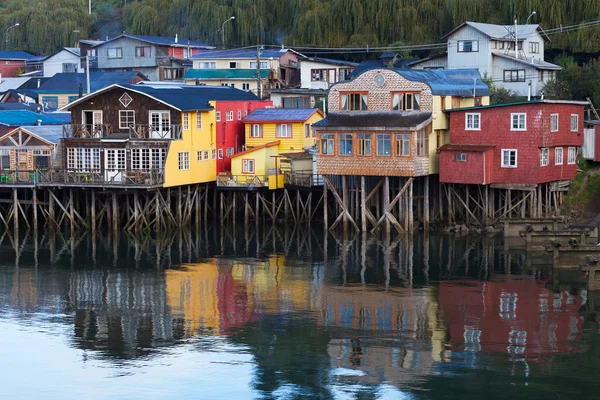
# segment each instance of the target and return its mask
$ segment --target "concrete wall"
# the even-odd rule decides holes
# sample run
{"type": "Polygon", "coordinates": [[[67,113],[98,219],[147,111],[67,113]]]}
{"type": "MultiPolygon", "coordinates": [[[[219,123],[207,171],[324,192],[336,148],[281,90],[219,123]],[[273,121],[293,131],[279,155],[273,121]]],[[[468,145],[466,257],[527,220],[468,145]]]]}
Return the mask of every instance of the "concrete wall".
{"type": "Polygon", "coordinates": [[[51,77],[58,73],[63,73],[63,63],[69,63],[76,64],[77,68],[75,72],[80,73],[86,72],[81,67],[80,57],[75,55],[68,51],[63,49],[63,50],[59,52],[47,59],[43,63],[43,71],[44,77],[51,77]]]}

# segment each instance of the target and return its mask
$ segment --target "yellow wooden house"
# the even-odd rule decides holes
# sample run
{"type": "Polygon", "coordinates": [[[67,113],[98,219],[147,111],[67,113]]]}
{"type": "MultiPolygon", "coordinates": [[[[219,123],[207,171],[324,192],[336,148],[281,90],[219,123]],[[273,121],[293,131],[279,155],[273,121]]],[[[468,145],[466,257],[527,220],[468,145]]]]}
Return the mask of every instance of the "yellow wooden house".
{"type": "Polygon", "coordinates": [[[246,150],[233,156],[231,160],[231,174],[230,185],[241,186],[247,185],[274,189],[283,187],[284,175],[281,169],[281,159],[292,153],[304,153],[313,149],[316,142],[312,125],[323,118],[323,113],[318,109],[256,109],[244,119],[245,129],[246,150]]]}

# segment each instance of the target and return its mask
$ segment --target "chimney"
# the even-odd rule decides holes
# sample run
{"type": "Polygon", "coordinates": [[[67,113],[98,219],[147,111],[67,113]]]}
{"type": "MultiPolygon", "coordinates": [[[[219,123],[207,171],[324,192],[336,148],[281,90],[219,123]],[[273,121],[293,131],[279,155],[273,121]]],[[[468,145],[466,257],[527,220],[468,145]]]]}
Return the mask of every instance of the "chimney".
{"type": "Polygon", "coordinates": [[[41,126],[42,122],[41,118],[40,120],[39,118],[37,121],[37,126],[41,126]]]}
{"type": "Polygon", "coordinates": [[[39,89],[41,83],[41,79],[38,78],[37,81],[37,88],[39,89]]]}
{"type": "Polygon", "coordinates": [[[79,89],[78,96],[79,98],[83,97],[83,84],[81,81],[79,84],[79,89]]]}
{"type": "Polygon", "coordinates": [[[178,35],[176,32],[175,39],[174,41],[176,42],[174,43],[178,43],[178,35]]]}

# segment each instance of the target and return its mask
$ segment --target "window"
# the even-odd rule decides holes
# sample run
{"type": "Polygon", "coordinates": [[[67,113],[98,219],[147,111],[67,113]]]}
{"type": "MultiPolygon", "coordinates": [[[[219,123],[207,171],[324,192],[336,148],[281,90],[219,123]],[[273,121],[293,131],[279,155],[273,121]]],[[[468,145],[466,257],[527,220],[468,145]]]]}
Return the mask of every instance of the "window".
{"type": "Polygon", "coordinates": [[[540,166],[547,166],[549,163],[549,149],[547,148],[541,148],[540,159],[540,166]]]}
{"type": "Polygon", "coordinates": [[[223,159],[223,149],[219,148],[221,149],[218,149],[218,159],[223,159]]]}
{"type": "Polygon", "coordinates": [[[237,67],[237,62],[229,62],[229,68],[232,69],[236,69],[237,67]]]}
{"type": "Polygon", "coordinates": [[[34,167],[37,169],[45,169],[49,167],[50,165],[50,154],[51,156],[50,150],[33,150],[34,163],[34,167]]]}
{"type": "Polygon", "coordinates": [[[143,46],[139,47],[135,47],[135,57],[143,57],[147,58],[151,57],[151,47],[149,46],[143,46]]]}
{"type": "Polygon", "coordinates": [[[305,138],[310,138],[310,126],[309,124],[305,124],[305,138]]]}
{"type": "Polygon", "coordinates": [[[73,73],[77,72],[78,64],[76,63],[63,63],[62,66],[62,72],[65,73],[73,73]]]}
{"type": "Polygon", "coordinates": [[[539,42],[529,42],[529,52],[532,53],[538,54],[539,52],[539,42]]]}
{"type": "MultiPolygon", "coordinates": [[[[268,69],[268,62],[266,61],[260,61],[260,69],[268,69]]],[[[257,67],[257,62],[255,61],[250,61],[249,64],[249,68],[252,69],[256,69],[257,67]]]]}
{"type": "Polygon", "coordinates": [[[525,70],[504,70],[504,79],[503,77],[504,82],[525,82],[525,70]]]}
{"type": "Polygon", "coordinates": [[[68,96],[68,103],[70,103],[77,100],[78,98],[79,100],[79,96],[68,96]]]}
{"type": "Polygon", "coordinates": [[[389,134],[377,134],[377,155],[380,156],[390,156],[391,139],[391,135],[389,134]]]}
{"type": "Polygon", "coordinates": [[[330,155],[334,153],[334,135],[332,134],[323,134],[321,140],[321,154],[328,154],[330,155]]]}
{"type": "Polygon", "coordinates": [[[250,84],[248,83],[242,83],[242,90],[249,91],[250,89],[250,84]]]}
{"type": "Polygon", "coordinates": [[[555,165],[562,165],[563,163],[563,149],[562,147],[558,147],[556,148],[555,149],[555,165]]]}
{"type": "Polygon", "coordinates": [[[311,108],[310,103],[310,97],[286,97],[282,99],[283,101],[283,108],[311,108]]]}
{"type": "Polygon", "coordinates": [[[342,155],[352,155],[352,135],[350,134],[340,134],[339,139],[339,154],[342,155]]]}
{"type": "Polygon", "coordinates": [[[341,110],[367,110],[367,93],[346,93],[341,95],[341,110]]]}
{"type": "Polygon", "coordinates": [[[278,124],[276,130],[276,137],[281,138],[290,138],[292,137],[291,126],[287,124],[278,124]]]}
{"type": "Polygon", "coordinates": [[[238,110],[237,113],[237,119],[238,121],[242,119],[242,114],[241,110],[238,110]]]}
{"type": "Polygon", "coordinates": [[[227,148],[226,151],[226,157],[231,157],[234,153],[234,148],[227,148]]]}
{"type": "Polygon", "coordinates": [[[197,162],[203,161],[202,160],[202,151],[198,151],[196,152],[197,158],[197,162]]]}
{"type": "Polygon", "coordinates": [[[247,116],[248,112],[247,110],[244,110],[243,115],[245,118],[247,116]]]}
{"type": "Polygon", "coordinates": [[[242,162],[242,173],[247,173],[251,174],[255,173],[255,160],[253,159],[243,159],[242,162]]]}
{"type": "Polygon", "coordinates": [[[0,150],[0,169],[11,169],[10,160],[10,151],[8,150],[0,150]]]}
{"type": "Polygon", "coordinates": [[[544,80],[544,76],[545,76],[544,72],[546,71],[543,70],[539,70],[538,73],[538,80],[541,82],[545,81],[544,80]]]}
{"type": "Polygon", "coordinates": [[[578,130],[578,114],[571,114],[570,119],[570,131],[575,132],[579,131],[578,130]]]}
{"type": "Polygon", "coordinates": [[[458,52],[478,52],[478,41],[464,40],[459,40],[457,44],[458,46],[458,52]]]}
{"type": "Polygon", "coordinates": [[[68,148],[67,155],[67,168],[71,170],[89,171],[90,170],[100,170],[100,149],[96,148],[68,148]]]}
{"type": "Polygon", "coordinates": [[[190,166],[189,152],[179,152],[178,155],[178,169],[181,170],[189,170],[190,166]]]}
{"type": "Polygon", "coordinates": [[[577,153],[577,148],[575,147],[569,147],[568,150],[568,164],[574,164],[576,163],[577,153]]]}
{"type": "Polygon", "coordinates": [[[465,116],[465,129],[468,130],[480,130],[480,113],[466,113],[465,116]]]}
{"type": "Polygon", "coordinates": [[[216,149],[212,149],[211,152],[211,158],[212,160],[216,160],[216,149]]]}
{"type": "Polygon", "coordinates": [[[328,82],[329,82],[330,71],[334,72],[333,73],[333,77],[335,77],[335,70],[331,69],[312,69],[311,72],[311,81],[328,82]]]}
{"type": "Polygon", "coordinates": [[[392,93],[392,110],[420,110],[420,93],[392,93]]]}
{"type": "Polygon", "coordinates": [[[120,48],[108,48],[107,51],[107,57],[110,59],[122,58],[122,48],[118,47],[120,48]]]}
{"type": "Polygon", "coordinates": [[[226,121],[233,121],[233,111],[229,110],[227,111],[226,112],[226,121]]]}
{"type": "Polygon", "coordinates": [[[252,124],[251,127],[250,133],[250,137],[254,138],[258,138],[262,137],[262,125],[260,124],[252,124]]]}
{"type": "Polygon", "coordinates": [[[526,114],[524,113],[511,113],[511,130],[514,131],[522,131],[526,130],[526,114]]]}
{"type": "Polygon", "coordinates": [[[189,114],[188,112],[184,112],[183,115],[183,129],[185,130],[189,130],[189,114]]]}
{"type": "Polygon", "coordinates": [[[475,97],[474,106],[481,106],[482,104],[482,97],[478,96],[475,97]]]}
{"type": "Polygon", "coordinates": [[[221,120],[221,114],[218,110],[216,113],[216,122],[220,122],[221,120]]]}
{"type": "Polygon", "coordinates": [[[358,145],[357,154],[360,155],[367,156],[371,155],[371,134],[358,134],[357,140],[358,138],[357,145],[358,145]]]}
{"type": "Polygon", "coordinates": [[[466,162],[467,160],[467,154],[465,153],[456,153],[455,157],[455,161],[466,162]]]}
{"type": "Polygon", "coordinates": [[[411,134],[396,134],[396,156],[411,157],[411,150],[410,146],[411,138],[411,134]]]}
{"type": "Polygon", "coordinates": [[[58,109],[58,96],[42,96],[42,104],[45,104],[47,107],[56,109],[57,107],[58,109]]]}
{"type": "Polygon", "coordinates": [[[353,70],[350,68],[340,68],[339,71],[339,81],[345,81],[350,80],[351,75],[353,70]]]}
{"type": "Polygon", "coordinates": [[[119,128],[122,129],[127,129],[130,127],[135,125],[135,111],[131,110],[119,110],[119,128]]]}
{"type": "Polygon", "coordinates": [[[216,69],[216,62],[198,62],[196,68],[199,69],[216,69]]]}
{"type": "Polygon", "coordinates": [[[558,114],[551,114],[550,117],[550,131],[552,132],[556,132],[559,130],[558,125],[558,114]]]}
{"type": "Polygon", "coordinates": [[[163,80],[177,80],[181,78],[181,71],[183,71],[179,68],[164,68],[163,71],[163,80]]]}
{"type": "Polygon", "coordinates": [[[441,105],[441,109],[442,111],[446,110],[446,96],[441,96],[440,99],[441,105]]]}
{"type": "Polygon", "coordinates": [[[196,129],[202,129],[202,113],[199,111],[197,111],[196,114],[196,129]]]}
{"type": "Polygon", "coordinates": [[[517,166],[517,150],[515,149],[503,149],[502,152],[502,162],[501,166],[504,168],[516,168],[517,166]]]}
{"type": "Polygon", "coordinates": [[[131,149],[131,168],[137,170],[162,169],[166,158],[166,149],[146,148],[139,148],[135,149],[131,149]]]}
{"type": "Polygon", "coordinates": [[[204,161],[208,161],[209,159],[209,154],[208,150],[204,150],[203,153],[203,159],[204,161]]]}
{"type": "Polygon", "coordinates": [[[426,130],[422,129],[418,131],[417,136],[417,155],[420,156],[428,156],[429,154],[429,150],[428,145],[429,136],[426,130]]]}

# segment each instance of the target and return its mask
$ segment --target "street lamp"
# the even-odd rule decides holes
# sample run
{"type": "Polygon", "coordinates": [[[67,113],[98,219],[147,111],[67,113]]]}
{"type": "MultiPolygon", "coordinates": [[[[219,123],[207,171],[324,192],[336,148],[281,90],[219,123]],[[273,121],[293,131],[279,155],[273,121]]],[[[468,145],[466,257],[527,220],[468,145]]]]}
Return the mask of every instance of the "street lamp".
{"type": "Polygon", "coordinates": [[[534,15],[536,15],[536,11],[532,11],[532,12],[526,20],[526,25],[530,24],[529,23],[530,18],[534,15]]]}
{"type": "Polygon", "coordinates": [[[73,30],[73,33],[77,34],[77,39],[74,46],[76,48],[78,48],[79,37],[80,30],[73,30]]]}
{"type": "Polygon", "coordinates": [[[222,44],[224,50],[225,47],[225,40],[224,27],[227,22],[232,20],[235,19],[235,16],[231,16],[231,17],[223,22],[221,30],[222,40],[222,44]]]}
{"type": "Polygon", "coordinates": [[[21,24],[17,23],[12,26],[8,27],[5,31],[5,45],[7,50],[8,50],[9,44],[9,39],[8,34],[11,29],[16,27],[20,25],[21,24]]]}

